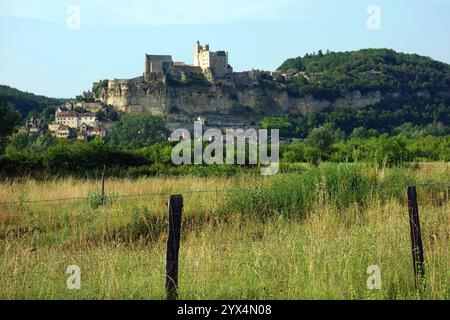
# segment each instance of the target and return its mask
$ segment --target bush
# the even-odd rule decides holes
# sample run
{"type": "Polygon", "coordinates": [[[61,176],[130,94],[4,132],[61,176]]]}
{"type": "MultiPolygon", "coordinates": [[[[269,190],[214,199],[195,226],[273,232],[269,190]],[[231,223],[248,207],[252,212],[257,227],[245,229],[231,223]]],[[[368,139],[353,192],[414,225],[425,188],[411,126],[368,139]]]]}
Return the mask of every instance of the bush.
{"type": "Polygon", "coordinates": [[[278,214],[288,217],[301,218],[315,206],[318,201],[329,201],[339,208],[347,207],[354,203],[363,205],[369,193],[367,191],[377,184],[374,176],[364,176],[362,167],[355,165],[340,165],[323,164],[318,167],[312,168],[297,174],[281,175],[275,178],[271,184],[257,186],[246,190],[239,189],[230,192],[229,201],[223,209],[222,214],[236,213],[256,215],[262,219],[278,214]]]}
{"type": "Polygon", "coordinates": [[[87,198],[87,203],[90,208],[95,210],[103,206],[109,206],[113,204],[117,199],[117,197],[114,193],[106,194],[103,197],[100,191],[92,191],[88,193],[87,198]]]}

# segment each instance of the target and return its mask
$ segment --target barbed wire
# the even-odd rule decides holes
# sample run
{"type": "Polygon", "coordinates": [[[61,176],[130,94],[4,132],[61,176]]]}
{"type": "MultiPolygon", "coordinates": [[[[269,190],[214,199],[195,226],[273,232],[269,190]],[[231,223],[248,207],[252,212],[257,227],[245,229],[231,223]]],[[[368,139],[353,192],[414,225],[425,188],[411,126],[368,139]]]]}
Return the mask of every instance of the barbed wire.
{"type": "MultiPolygon", "coordinates": [[[[224,255],[225,259],[238,257],[255,258],[246,262],[237,262],[233,260],[233,268],[243,267],[239,270],[227,268],[227,260],[216,267],[202,268],[192,268],[192,265],[202,264],[202,261],[196,261],[180,259],[180,287],[184,287],[184,281],[193,281],[187,283],[187,287],[197,286],[201,288],[192,288],[192,292],[180,291],[179,295],[196,295],[206,287],[211,287],[210,284],[217,284],[213,287],[226,287],[228,291],[237,290],[246,290],[245,286],[230,286],[220,281],[221,277],[235,276],[234,281],[239,281],[242,268],[247,268],[255,277],[255,281],[260,283],[264,282],[265,277],[257,271],[266,265],[278,265],[264,261],[264,257],[271,257],[271,252],[261,254],[254,251],[249,252],[249,245],[256,247],[267,245],[263,239],[253,239],[253,234],[248,237],[230,240],[224,237],[201,243],[186,243],[182,241],[180,245],[180,250],[187,248],[203,248],[210,251],[217,251],[218,247],[222,248],[226,247],[236,249],[241,244],[245,244],[245,252],[233,252],[224,255]],[[195,277],[188,278],[192,275],[206,275],[210,278],[195,277]]],[[[168,192],[135,194],[113,195],[105,195],[105,198],[112,198],[108,201],[125,201],[135,198],[142,198],[168,196],[175,194],[213,194],[216,198],[216,204],[220,193],[236,192],[254,190],[255,187],[242,188],[220,189],[215,188],[208,190],[189,190],[168,192]]],[[[149,272],[145,270],[129,271],[114,267],[105,266],[106,274],[110,270],[122,277],[145,275],[145,279],[141,279],[141,284],[147,290],[165,293],[164,282],[167,276],[160,272],[149,272]],[[159,283],[159,285],[145,283],[149,281],[159,283]]],[[[12,281],[29,281],[30,277],[42,276],[40,280],[45,279],[51,281],[63,281],[70,275],[60,268],[52,268],[48,270],[36,271],[19,270],[14,270],[13,274],[4,271],[0,273],[5,282],[12,281]]],[[[63,202],[69,204],[79,201],[87,201],[90,197],[74,197],[68,198],[16,201],[0,203],[0,205],[29,204],[40,204],[44,206],[53,205],[63,202]]],[[[419,182],[411,185],[423,187],[428,186],[437,186],[450,187],[450,182],[419,182]]],[[[378,188],[396,190],[406,189],[407,185],[393,185],[389,186],[375,185],[368,188],[372,192],[378,188]]],[[[81,269],[83,278],[97,278],[98,269],[92,268],[81,269]]],[[[320,239],[311,234],[307,240],[320,239]]],[[[140,266],[150,269],[154,266],[140,266]]],[[[289,256],[296,256],[291,251],[289,256]]],[[[294,245],[297,242],[289,242],[294,245]]],[[[221,250],[222,254],[226,251],[221,250]]]]}
{"type": "MultiPolygon", "coordinates": [[[[124,198],[144,198],[148,197],[169,196],[176,194],[184,194],[207,193],[217,193],[224,192],[222,193],[230,192],[236,189],[215,189],[213,190],[190,190],[178,191],[159,193],[154,193],[132,194],[125,195],[105,194],[104,197],[105,199],[109,199],[113,201],[117,199],[124,198]]],[[[30,204],[39,203],[59,202],[72,201],[87,201],[89,198],[89,196],[85,197],[81,197],[65,198],[54,199],[32,200],[28,200],[8,202],[0,202],[0,205],[6,205],[21,204],[32,203],[30,204]]],[[[99,194],[98,197],[102,197],[99,194]]]]}
{"type": "MultiPolygon", "coordinates": [[[[253,187],[243,188],[242,187],[236,188],[222,189],[200,190],[187,190],[166,192],[154,193],[131,194],[119,195],[111,194],[99,195],[99,197],[104,197],[108,201],[125,200],[133,198],[144,198],[153,197],[170,196],[176,194],[184,194],[209,193],[213,194],[226,193],[234,193],[242,191],[252,191],[259,187],[257,186],[251,186],[253,187]]],[[[42,204],[56,202],[56,203],[63,202],[69,202],[66,204],[72,204],[78,201],[89,201],[89,196],[84,197],[60,198],[53,199],[29,200],[6,202],[0,202],[0,205],[7,205],[38,204],[42,204]]],[[[450,187],[450,182],[422,182],[420,183],[416,183],[410,184],[417,186],[439,186],[450,187]]],[[[378,185],[374,186],[369,186],[368,189],[372,190],[380,188],[385,189],[405,189],[409,185],[395,185],[389,186],[378,185]]]]}

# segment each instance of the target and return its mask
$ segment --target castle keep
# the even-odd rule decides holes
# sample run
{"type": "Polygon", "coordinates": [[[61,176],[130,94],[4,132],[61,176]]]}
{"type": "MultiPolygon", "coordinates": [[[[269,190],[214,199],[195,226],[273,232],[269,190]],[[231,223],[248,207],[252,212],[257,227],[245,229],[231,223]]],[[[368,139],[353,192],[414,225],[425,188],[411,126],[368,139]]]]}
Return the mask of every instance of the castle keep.
{"type": "Polygon", "coordinates": [[[210,51],[208,44],[202,45],[197,41],[194,50],[194,65],[189,65],[183,62],[174,62],[171,55],[145,55],[145,68],[144,77],[145,81],[160,80],[166,83],[166,76],[170,76],[176,79],[182,79],[190,74],[203,74],[209,82],[213,82],[217,79],[223,78],[232,73],[233,71],[232,67],[228,64],[228,53],[224,51],[218,51],[216,52],[210,51]]]}
{"type": "Polygon", "coordinates": [[[200,67],[203,73],[206,74],[212,73],[213,77],[223,77],[233,72],[232,67],[228,63],[228,52],[222,51],[213,52],[209,50],[209,45],[202,45],[197,41],[194,51],[194,66],[200,67]]]}

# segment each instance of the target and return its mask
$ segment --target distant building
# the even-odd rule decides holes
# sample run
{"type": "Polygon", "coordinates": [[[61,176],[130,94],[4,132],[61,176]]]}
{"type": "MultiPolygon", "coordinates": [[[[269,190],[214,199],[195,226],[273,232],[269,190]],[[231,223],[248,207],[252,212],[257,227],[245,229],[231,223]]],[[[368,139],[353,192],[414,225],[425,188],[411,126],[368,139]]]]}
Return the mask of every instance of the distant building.
{"type": "Polygon", "coordinates": [[[54,134],[57,138],[69,138],[73,135],[70,127],[66,125],[61,124],[58,128],[54,134]]]}
{"type": "Polygon", "coordinates": [[[88,141],[88,137],[87,133],[83,132],[78,132],[77,135],[77,139],[79,140],[88,141]]]}
{"type": "Polygon", "coordinates": [[[101,126],[93,127],[84,123],[80,126],[79,131],[79,133],[82,134],[88,138],[96,136],[103,137],[107,136],[106,135],[106,130],[101,126]]]}
{"type": "Polygon", "coordinates": [[[174,63],[171,55],[150,55],[146,54],[145,67],[145,72],[148,73],[160,73],[165,74],[170,71],[170,70],[174,63]]]}
{"type": "Polygon", "coordinates": [[[44,128],[40,119],[34,116],[32,116],[30,120],[26,122],[26,124],[20,128],[20,132],[23,132],[29,134],[40,134],[43,132],[44,128]]]}
{"type": "Polygon", "coordinates": [[[82,96],[85,99],[90,99],[94,98],[94,94],[90,91],[89,90],[87,91],[83,91],[82,96]]]}
{"type": "Polygon", "coordinates": [[[71,111],[69,112],[60,112],[55,114],[55,122],[56,124],[65,125],[71,128],[77,129],[78,127],[78,115],[75,111],[71,111]]]}
{"type": "Polygon", "coordinates": [[[145,54],[145,62],[144,81],[152,81],[159,80],[165,82],[167,76],[171,76],[181,80],[190,74],[203,74],[208,81],[212,82],[218,79],[224,78],[232,73],[233,69],[228,63],[228,52],[222,51],[213,52],[209,50],[209,45],[202,45],[197,41],[194,51],[194,65],[189,65],[183,62],[174,62],[171,55],[155,55],[145,54]]]}
{"type": "Polygon", "coordinates": [[[106,130],[102,127],[95,127],[97,128],[93,128],[87,133],[91,136],[98,136],[104,138],[106,135],[106,130]]]}
{"type": "Polygon", "coordinates": [[[233,72],[232,67],[228,63],[228,52],[223,51],[219,51],[215,52],[211,51],[208,44],[202,45],[197,41],[194,51],[194,66],[200,67],[204,73],[210,71],[213,75],[213,76],[221,78],[228,74],[233,72]]]}
{"type": "Polygon", "coordinates": [[[88,140],[89,137],[94,136],[105,136],[105,130],[102,128],[98,128],[99,126],[96,115],[93,113],[81,113],[74,111],[66,105],[58,107],[55,113],[55,121],[47,126],[53,136],[60,138],[67,138],[76,137],[81,140],[88,140]]]}
{"type": "Polygon", "coordinates": [[[55,124],[61,124],[66,125],[74,129],[79,129],[82,124],[86,124],[93,127],[97,126],[97,117],[92,113],[78,113],[74,111],[64,112],[59,112],[57,111],[55,115],[55,124]]]}

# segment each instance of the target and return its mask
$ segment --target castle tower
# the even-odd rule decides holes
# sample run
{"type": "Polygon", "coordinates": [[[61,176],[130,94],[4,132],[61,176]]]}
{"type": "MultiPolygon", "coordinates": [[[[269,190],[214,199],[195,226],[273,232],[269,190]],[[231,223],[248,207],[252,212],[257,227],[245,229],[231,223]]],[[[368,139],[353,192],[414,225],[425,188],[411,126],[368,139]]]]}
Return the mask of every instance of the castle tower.
{"type": "Polygon", "coordinates": [[[232,72],[232,68],[228,65],[228,53],[224,51],[219,51],[215,52],[211,52],[208,44],[203,45],[198,41],[197,41],[194,48],[194,66],[201,68],[204,74],[211,74],[214,76],[221,78],[228,74],[232,72]]]}
{"type": "Polygon", "coordinates": [[[201,46],[199,41],[197,41],[195,45],[194,52],[194,66],[200,66],[200,58],[201,46]]]}
{"type": "Polygon", "coordinates": [[[146,74],[153,73],[161,73],[165,74],[172,67],[173,63],[173,61],[172,56],[168,55],[152,55],[146,54],[145,57],[145,72],[146,74]]]}

